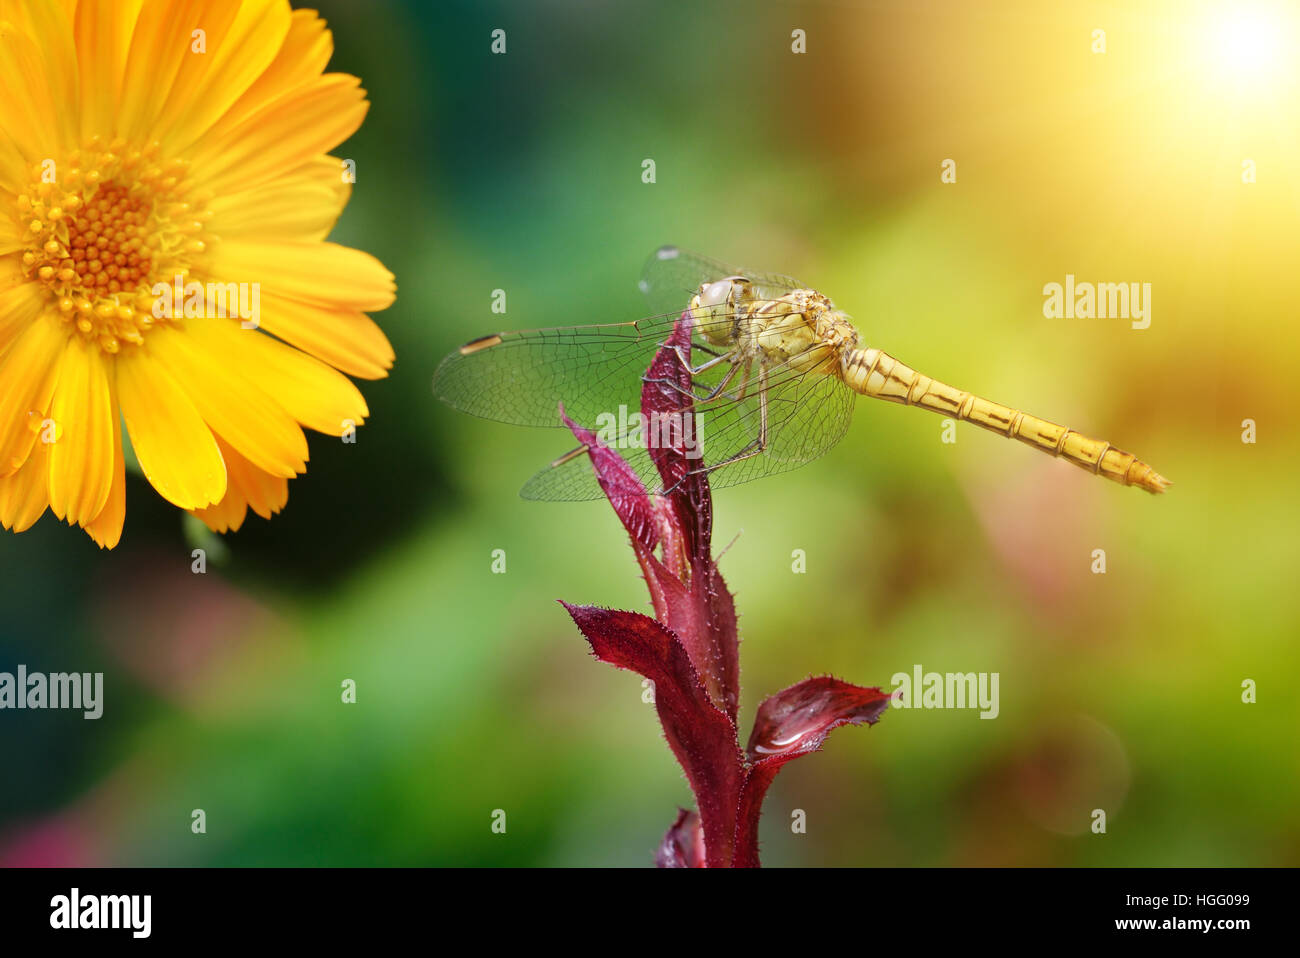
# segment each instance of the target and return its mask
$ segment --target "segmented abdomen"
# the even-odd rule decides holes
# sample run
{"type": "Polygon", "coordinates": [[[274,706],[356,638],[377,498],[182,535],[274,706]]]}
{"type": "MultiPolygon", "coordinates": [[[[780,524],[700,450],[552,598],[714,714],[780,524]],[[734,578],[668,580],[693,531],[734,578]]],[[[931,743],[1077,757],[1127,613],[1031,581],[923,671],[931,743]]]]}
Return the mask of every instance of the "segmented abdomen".
{"type": "Polygon", "coordinates": [[[927,409],[940,414],[969,422],[1067,460],[1089,471],[1125,485],[1135,485],[1154,493],[1163,492],[1170,483],[1149,465],[1106,441],[1089,437],[1068,428],[958,389],[924,375],[880,350],[873,348],[855,348],[844,352],[841,370],[846,385],[863,395],[927,409]]]}

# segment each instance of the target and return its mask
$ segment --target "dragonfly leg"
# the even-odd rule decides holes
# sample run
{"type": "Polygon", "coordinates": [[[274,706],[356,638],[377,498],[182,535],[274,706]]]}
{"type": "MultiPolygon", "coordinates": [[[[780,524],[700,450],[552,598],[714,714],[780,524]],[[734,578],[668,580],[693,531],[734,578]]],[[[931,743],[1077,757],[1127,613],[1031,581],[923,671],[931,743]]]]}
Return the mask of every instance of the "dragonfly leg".
{"type": "Polygon", "coordinates": [[[719,463],[689,471],[686,475],[706,474],[763,453],[767,450],[768,442],[768,393],[766,368],[760,368],[758,388],[759,394],[759,410],[760,416],[759,435],[737,453],[719,463]]]}
{"type": "Polygon", "coordinates": [[[642,376],[642,383],[652,383],[665,385],[674,390],[681,395],[694,401],[695,397],[693,389],[687,389],[682,387],[670,378],[664,377],[650,377],[642,376]]]}
{"type": "Polygon", "coordinates": [[[747,395],[750,379],[752,364],[746,364],[739,394],[736,398],[736,401],[743,401],[747,395]]]}
{"type": "MultiPolygon", "coordinates": [[[[696,343],[698,344],[693,344],[692,348],[712,357],[716,357],[722,354],[710,346],[696,343]]],[[[667,345],[664,342],[661,347],[667,345]]]]}
{"type": "Polygon", "coordinates": [[[695,366],[691,365],[686,346],[673,346],[672,349],[679,359],[684,369],[693,377],[727,360],[734,354],[734,350],[723,353],[718,353],[703,347],[696,347],[708,353],[713,358],[695,366]]]}
{"type": "MultiPolygon", "coordinates": [[[[735,354],[734,350],[714,356],[714,358],[694,367],[690,365],[689,360],[680,347],[670,347],[677,355],[683,366],[692,378],[723,362],[731,359],[735,354]]],[[[642,377],[642,382],[668,385],[681,394],[694,400],[698,398],[711,399],[720,391],[722,386],[734,375],[735,365],[726,375],[720,385],[704,397],[696,397],[693,391],[688,391],[680,386],[669,377],[642,377]]]]}
{"type": "Polygon", "coordinates": [[[714,358],[692,368],[688,366],[690,373],[693,377],[723,362],[731,359],[735,355],[734,350],[729,352],[718,354],[714,354],[714,358]]]}
{"type": "MultiPolygon", "coordinates": [[[[717,385],[710,391],[698,397],[697,402],[708,402],[718,397],[734,377],[739,364],[734,362],[731,369],[717,385]]],[[[727,400],[733,402],[743,401],[747,394],[752,366],[752,362],[745,362],[744,369],[739,393],[729,393],[724,395],[727,400]]]]}
{"type": "Polygon", "coordinates": [[[737,364],[732,364],[730,368],[713,388],[705,395],[700,398],[699,402],[708,402],[716,398],[726,387],[734,377],[739,367],[737,364]]]}

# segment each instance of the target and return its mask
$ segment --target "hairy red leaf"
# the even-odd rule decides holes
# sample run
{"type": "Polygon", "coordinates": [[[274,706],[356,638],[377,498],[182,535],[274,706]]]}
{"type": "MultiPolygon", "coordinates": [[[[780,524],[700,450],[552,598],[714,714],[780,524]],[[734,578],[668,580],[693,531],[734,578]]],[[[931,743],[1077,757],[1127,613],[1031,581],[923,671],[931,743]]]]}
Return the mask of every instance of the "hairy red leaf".
{"type": "Polygon", "coordinates": [[[648,550],[653,550],[660,541],[661,523],[655,505],[636,473],[617,452],[601,443],[594,432],[578,425],[568,418],[561,402],[559,410],[561,420],[586,448],[599,484],[633,541],[648,550]]]}
{"type": "Polygon", "coordinates": [[[712,500],[707,474],[702,469],[703,461],[688,454],[686,439],[695,439],[693,383],[688,367],[691,360],[691,317],[685,311],[662,349],[658,351],[643,379],[642,412],[645,417],[681,416],[682,428],[667,433],[675,442],[651,445],[650,452],[677,520],[673,525],[683,539],[687,566],[678,577],[687,590],[668,603],[668,616],[660,616],[682,639],[714,698],[735,721],[739,698],[739,642],[734,604],[711,554],[712,500]]]}
{"type": "Polygon", "coordinates": [[[693,380],[688,367],[691,360],[692,321],[689,311],[685,311],[676,323],[672,334],[655,356],[643,379],[641,411],[648,421],[664,417],[679,417],[683,428],[669,431],[670,443],[650,443],[649,452],[673,507],[679,514],[681,528],[687,537],[687,553],[693,557],[710,557],[713,518],[711,494],[703,460],[688,454],[686,439],[697,440],[695,432],[693,380]]]}
{"type": "Polygon", "coordinates": [[[562,603],[591,645],[596,656],[604,662],[639,673],[654,683],[656,708],[668,742],[697,798],[708,864],[715,867],[730,864],[744,763],[736,737],[736,727],[728,715],[715,706],[701,683],[687,653],[675,635],[657,621],[639,613],[562,603]]]}
{"type": "Polygon", "coordinates": [[[819,749],[830,731],[844,724],[874,724],[889,704],[890,694],[878,688],[864,688],[827,676],[809,678],[770,697],[760,706],[746,752],[750,763],[743,787],[737,818],[735,867],[758,867],[758,825],[763,797],[777,773],[786,762],[819,749]]]}
{"type": "MultiPolygon", "coordinates": [[[[669,494],[665,500],[649,496],[637,476],[617,452],[602,444],[594,432],[570,421],[561,410],[561,418],[587,450],[601,486],[630,536],[649,589],[656,617],[671,629],[682,643],[712,700],[736,721],[739,696],[739,643],[734,603],[709,551],[712,525],[711,497],[706,475],[700,471],[701,461],[689,457],[685,448],[686,432],[677,429],[654,433],[673,441],[667,444],[651,443],[649,450],[669,494]],[[662,559],[652,555],[657,543],[664,545],[662,559]]],[[[693,422],[693,396],[688,368],[691,335],[688,314],[684,314],[664,347],[659,350],[644,378],[641,413],[651,422],[653,416],[680,416],[686,424],[693,422]]]]}

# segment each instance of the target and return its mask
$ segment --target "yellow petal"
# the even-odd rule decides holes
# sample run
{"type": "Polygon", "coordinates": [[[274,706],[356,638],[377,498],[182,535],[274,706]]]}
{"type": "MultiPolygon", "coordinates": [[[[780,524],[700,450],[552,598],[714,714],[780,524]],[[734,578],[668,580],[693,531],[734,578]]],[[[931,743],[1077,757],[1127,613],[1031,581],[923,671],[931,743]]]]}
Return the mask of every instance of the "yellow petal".
{"type": "Polygon", "coordinates": [[[250,190],[218,196],[208,205],[213,217],[208,226],[215,235],[225,238],[281,239],[303,241],[321,241],[327,236],[349,199],[351,187],[344,177],[344,168],[341,159],[325,156],[250,190]]]}
{"type": "Polygon", "coordinates": [[[331,243],[239,240],[232,240],[217,245],[208,260],[209,274],[239,281],[259,281],[262,291],[334,308],[373,311],[385,309],[395,298],[394,276],[376,258],[365,252],[331,243]]]}
{"type": "MultiPolygon", "coordinates": [[[[45,310],[47,303],[46,295],[38,285],[24,280],[0,292],[0,355],[4,354],[7,349],[45,310]]],[[[0,278],[0,286],[4,282],[0,278]]]]}
{"type": "MultiPolygon", "coordinates": [[[[54,113],[45,119],[49,129],[56,133],[57,138],[32,145],[35,149],[48,151],[59,144],[71,144],[78,138],[79,96],[79,67],[68,10],[56,2],[26,2],[17,4],[10,3],[0,18],[12,21],[5,26],[4,35],[16,30],[31,38],[40,60],[39,70],[26,82],[43,86],[45,95],[54,106],[54,113]]],[[[6,85],[6,100],[21,94],[18,90],[6,85]]]]}
{"type": "Polygon", "coordinates": [[[259,470],[250,463],[244,462],[236,465],[238,487],[242,496],[252,510],[264,519],[269,519],[283,509],[288,500],[288,480],[276,477],[259,470]]]}
{"type": "Polygon", "coordinates": [[[240,531],[247,514],[247,505],[238,493],[228,486],[226,495],[221,502],[201,509],[191,510],[191,514],[202,521],[215,533],[222,534],[240,531]]]}
{"type": "Polygon", "coordinates": [[[288,3],[283,0],[242,0],[232,21],[215,24],[205,21],[207,53],[190,56],[183,61],[162,114],[154,127],[154,134],[172,151],[182,151],[209,129],[272,63],[289,31],[291,18],[288,3]]]}
{"type": "MultiPolygon", "coordinates": [[[[16,261],[16,257],[9,256],[22,250],[26,247],[21,230],[18,225],[16,218],[8,215],[0,215],[0,256],[16,261]]],[[[6,203],[9,198],[5,197],[6,203]]]]}
{"type": "Polygon", "coordinates": [[[191,150],[197,182],[218,194],[251,188],[297,168],[331,150],[358,129],[369,107],[357,78],[340,74],[327,74],[264,108],[233,128],[214,127],[191,150]]]}
{"type": "Polygon", "coordinates": [[[26,531],[42,516],[48,504],[47,487],[48,463],[48,446],[41,444],[32,453],[23,467],[11,476],[0,480],[0,524],[18,533],[26,531]]]}
{"type": "Polygon", "coordinates": [[[59,364],[68,335],[65,329],[58,321],[42,315],[27,326],[0,360],[0,382],[5,386],[0,392],[0,477],[14,474],[26,461],[39,432],[58,378],[59,364]]]}
{"type": "MultiPolygon", "coordinates": [[[[17,146],[5,128],[5,120],[0,117],[0,188],[15,196],[22,193],[29,185],[29,170],[23,153],[17,146]]],[[[0,113],[4,110],[0,105],[0,113]]]]}
{"type": "Polygon", "coordinates": [[[47,82],[45,53],[24,27],[7,22],[0,31],[0,90],[4,91],[0,115],[0,127],[8,141],[6,145],[16,150],[29,164],[53,149],[60,149],[65,143],[60,133],[66,124],[60,119],[62,107],[55,101],[51,84],[47,82]]]}
{"type": "Polygon", "coordinates": [[[261,300],[261,328],[350,375],[368,379],[384,378],[394,362],[394,352],[385,334],[366,314],[355,310],[335,310],[270,294],[263,294],[261,300]]]}
{"type": "Polygon", "coordinates": [[[202,55],[191,51],[193,30],[211,28],[220,34],[233,13],[230,3],[219,3],[208,0],[145,0],[135,23],[125,65],[117,112],[117,132],[129,141],[148,143],[153,137],[153,130],[177,75],[186,58],[202,55]]]}
{"type": "Polygon", "coordinates": [[[86,138],[115,128],[119,96],[134,28],[144,0],[116,0],[110,3],[82,2],[77,5],[74,18],[74,35],[80,67],[80,83],[82,110],[82,136],[86,138]]]}
{"type": "Polygon", "coordinates": [[[286,479],[269,475],[256,467],[218,437],[218,442],[227,466],[229,481],[226,495],[221,502],[205,509],[194,510],[193,514],[207,524],[216,533],[240,530],[250,506],[258,515],[268,519],[283,508],[288,499],[288,484],[286,479]]]}
{"type": "Polygon", "coordinates": [[[289,95],[322,75],[333,52],[332,35],[315,10],[299,9],[293,11],[289,31],[274,61],[229,109],[214,128],[214,136],[220,137],[277,99],[289,95]]]}
{"type": "Polygon", "coordinates": [[[119,543],[124,523],[126,490],[125,461],[122,445],[121,430],[121,419],[116,386],[116,363],[109,363],[107,369],[113,429],[114,467],[111,491],[103,509],[93,521],[84,525],[85,530],[101,548],[112,549],[119,543]]]}
{"type": "Polygon", "coordinates": [[[368,414],[365,400],[352,382],[340,373],[323,363],[257,330],[242,329],[235,321],[190,323],[186,331],[217,365],[242,370],[245,376],[255,382],[274,384],[275,401],[299,423],[326,434],[340,436],[352,426],[359,426],[368,414]]]}
{"type": "Polygon", "coordinates": [[[227,466],[228,478],[226,494],[221,501],[210,506],[199,509],[191,510],[191,514],[202,521],[215,533],[222,534],[239,531],[243,524],[247,514],[247,503],[239,491],[235,482],[232,464],[237,453],[227,447],[222,450],[227,466]]]}
{"type": "Polygon", "coordinates": [[[147,353],[148,343],[142,347],[132,347],[116,358],[119,395],[123,415],[132,444],[144,475],[164,498],[183,509],[199,508],[219,501],[226,489],[225,466],[213,435],[181,385],[147,353]]]}
{"type": "Polygon", "coordinates": [[[71,336],[62,359],[60,376],[49,414],[58,429],[58,438],[49,452],[49,490],[50,506],[55,515],[73,524],[84,524],[94,519],[104,508],[112,485],[114,465],[113,413],[103,355],[97,345],[90,345],[80,336],[71,336]]]}
{"type": "Polygon", "coordinates": [[[166,367],[179,382],[185,383],[196,408],[213,431],[259,467],[278,476],[291,477],[305,471],[308,452],[307,442],[297,423],[253,380],[242,374],[239,366],[226,364],[197,346],[187,330],[195,325],[231,322],[225,319],[186,319],[185,328],[159,328],[150,333],[147,346],[152,357],[166,367]]]}
{"type": "MultiPolygon", "coordinates": [[[[6,290],[27,281],[21,262],[21,256],[13,254],[0,256],[0,289],[6,290]]],[[[4,226],[0,222],[0,235],[3,235],[4,226]]],[[[13,235],[20,235],[15,231],[13,235]]]]}

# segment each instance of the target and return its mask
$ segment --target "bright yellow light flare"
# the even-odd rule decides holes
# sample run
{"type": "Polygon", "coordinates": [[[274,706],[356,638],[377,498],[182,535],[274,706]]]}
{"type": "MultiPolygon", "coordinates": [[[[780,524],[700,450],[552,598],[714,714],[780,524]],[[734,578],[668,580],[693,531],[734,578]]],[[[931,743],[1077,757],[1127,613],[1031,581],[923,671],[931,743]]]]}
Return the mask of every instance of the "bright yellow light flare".
{"type": "Polygon", "coordinates": [[[125,514],[124,440],[128,437],[143,473],[160,495],[220,532],[240,528],[249,509],[268,519],[287,502],[287,480],[305,471],[309,452],[302,427],[345,436],[369,415],[365,400],[347,377],[383,378],[394,359],[388,340],[368,316],[394,301],[393,275],[368,253],[324,242],[351,194],[351,165],[327,154],[359,128],[369,105],[356,77],[322,73],[332,53],[332,36],[315,11],[290,9],[288,0],[0,0],[0,315],[0,523],[20,532],[49,510],[109,549],[119,542],[125,514]]]}
{"type": "Polygon", "coordinates": [[[1294,37],[1295,25],[1294,16],[1289,9],[1278,4],[1240,2],[1222,5],[1211,9],[1204,18],[1201,41],[1205,58],[1210,70],[1219,80],[1239,85],[1261,83],[1276,79],[1279,71],[1285,67],[1284,55],[1287,38],[1294,37]]]}

